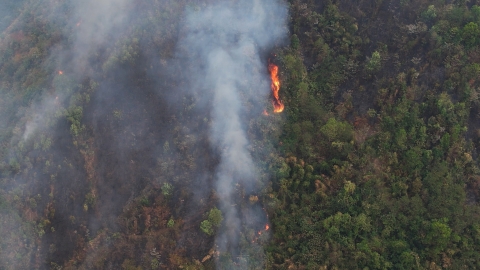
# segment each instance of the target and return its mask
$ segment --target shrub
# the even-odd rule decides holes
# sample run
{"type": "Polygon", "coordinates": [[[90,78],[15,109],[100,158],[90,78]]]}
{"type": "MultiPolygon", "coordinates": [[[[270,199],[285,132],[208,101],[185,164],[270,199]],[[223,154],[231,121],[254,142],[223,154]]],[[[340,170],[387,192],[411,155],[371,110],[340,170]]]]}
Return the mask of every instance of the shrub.
{"type": "Polygon", "coordinates": [[[167,197],[170,196],[173,190],[173,186],[172,185],[168,183],[164,183],[161,188],[162,192],[163,195],[167,197]]]}
{"type": "Polygon", "coordinates": [[[209,211],[207,219],[201,222],[200,227],[203,232],[210,236],[214,234],[215,228],[219,227],[220,226],[222,221],[223,221],[223,216],[221,211],[215,207],[209,211]]]}
{"type": "Polygon", "coordinates": [[[202,221],[200,225],[200,229],[206,234],[210,236],[213,235],[213,229],[211,223],[207,220],[203,220],[205,221],[202,221]]]}
{"type": "Polygon", "coordinates": [[[429,5],[427,9],[421,13],[421,17],[425,22],[431,21],[437,17],[436,10],[434,5],[429,5]]]}
{"type": "Polygon", "coordinates": [[[216,227],[220,226],[220,225],[223,220],[223,216],[220,210],[215,207],[214,208],[210,210],[208,215],[208,219],[211,224],[216,227]]]}
{"type": "Polygon", "coordinates": [[[167,223],[167,227],[170,228],[174,227],[175,223],[173,219],[174,218],[170,218],[168,222],[167,223]]]}
{"type": "Polygon", "coordinates": [[[367,61],[365,68],[368,73],[374,73],[380,70],[381,64],[381,57],[379,52],[378,51],[374,51],[372,54],[371,58],[368,58],[367,61]]]}

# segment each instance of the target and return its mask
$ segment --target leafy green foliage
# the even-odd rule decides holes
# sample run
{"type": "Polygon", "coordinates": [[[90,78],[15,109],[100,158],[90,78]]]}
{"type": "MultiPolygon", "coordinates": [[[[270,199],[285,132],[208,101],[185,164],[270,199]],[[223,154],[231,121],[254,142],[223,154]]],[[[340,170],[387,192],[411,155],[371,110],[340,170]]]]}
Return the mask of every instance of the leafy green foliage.
{"type": "Polygon", "coordinates": [[[215,207],[208,212],[208,216],[206,220],[202,221],[200,225],[200,229],[206,234],[210,236],[214,234],[216,229],[220,226],[222,221],[223,221],[223,216],[221,211],[215,207]]]}
{"type": "Polygon", "coordinates": [[[175,224],[175,220],[174,222],[173,218],[170,218],[168,222],[167,223],[167,227],[169,228],[173,228],[175,224]]]}
{"type": "MultiPolygon", "coordinates": [[[[215,195],[199,207],[204,214],[202,222],[181,219],[189,199],[198,155],[210,162],[209,151],[197,146],[206,140],[197,131],[210,124],[208,116],[195,117],[191,112],[195,102],[187,102],[179,114],[155,113],[155,120],[173,126],[171,133],[158,132],[155,126],[149,126],[145,142],[134,141],[142,135],[124,123],[149,121],[134,109],[117,104],[109,109],[98,128],[89,121],[91,104],[97,84],[90,78],[83,78],[79,86],[73,78],[54,70],[59,64],[51,55],[57,47],[70,46],[71,36],[62,37],[62,16],[50,24],[40,10],[50,10],[33,2],[1,37],[0,56],[1,99],[0,160],[0,233],[1,269],[30,269],[44,258],[52,268],[70,267],[86,256],[84,267],[102,269],[108,266],[126,269],[203,269],[215,264],[220,268],[235,269],[247,258],[253,269],[480,269],[480,180],[477,153],[480,148],[479,93],[480,7],[466,1],[357,1],[290,1],[290,47],[274,49],[277,57],[270,59],[280,66],[281,98],[286,104],[285,112],[279,116],[259,117],[248,123],[251,149],[262,171],[256,186],[258,194],[237,205],[259,204],[267,211],[272,226],[268,233],[248,231],[239,238],[241,256],[234,258],[226,253],[202,263],[184,256],[191,253],[197,259],[210,253],[214,235],[223,222],[222,211],[209,207],[215,203],[215,195]],[[56,100],[54,112],[44,115],[47,124],[29,140],[20,140],[30,119],[21,113],[42,97],[53,92],[70,98],[69,102],[56,100]],[[119,232],[107,232],[108,223],[93,232],[88,231],[91,220],[99,217],[100,211],[123,196],[126,203],[114,223],[119,232]],[[76,147],[64,146],[64,137],[51,133],[53,115],[62,117],[61,125],[67,123],[76,147]],[[109,129],[122,135],[125,149],[120,158],[111,152],[110,139],[104,132],[109,129]],[[142,157],[146,145],[159,143],[157,167],[142,157]],[[178,244],[181,238],[190,241],[189,235],[197,235],[201,241],[194,241],[195,251],[178,244]],[[61,240],[76,249],[58,259],[61,240]],[[26,179],[35,183],[49,183],[38,189],[19,184],[26,179]],[[104,199],[105,186],[115,188],[114,200],[104,199]],[[133,200],[127,199],[132,192],[141,196],[133,200]],[[127,182],[119,185],[125,169],[127,182]],[[112,165],[100,171],[99,163],[112,165]],[[186,119],[190,125],[186,128],[179,122],[186,119]],[[73,173],[80,175],[75,179],[65,178],[73,173]],[[68,212],[68,218],[62,219],[61,212],[68,212]]],[[[175,54],[176,40],[183,35],[177,18],[186,9],[196,12],[206,6],[190,1],[144,1],[134,8],[145,8],[147,16],[134,22],[111,48],[92,53],[92,70],[99,73],[98,78],[113,83],[112,74],[121,69],[151,101],[153,95],[147,91],[151,83],[143,74],[157,71],[158,65],[167,66],[175,54]],[[153,51],[161,58],[151,66],[143,58],[153,51]]],[[[57,13],[69,16],[68,2],[50,5],[64,10],[57,13]]],[[[0,29],[5,28],[14,18],[0,17],[0,29]]],[[[19,8],[22,2],[7,1],[8,9],[19,8]]],[[[142,95],[134,95],[135,104],[142,104],[142,95]]],[[[184,83],[164,81],[166,87],[184,83]]]]}
{"type": "Polygon", "coordinates": [[[464,43],[467,48],[471,48],[479,44],[480,42],[480,30],[478,24],[474,22],[468,22],[470,23],[466,24],[462,30],[462,38],[464,43]]]}
{"type": "Polygon", "coordinates": [[[437,17],[437,14],[436,9],[434,5],[429,5],[427,9],[423,12],[421,14],[422,19],[424,19],[426,21],[431,21],[437,17]]]}
{"type": "Polygon", "coordinates": [[[346,122],[337,121],[335,118],[330,118],[324,126],[320,129],[321,133],[325,135],[326,139],[331,142],[338,141],[348,141],[352,139],[353,135],[353,130],[350,124],[346,122]]]}
{"type": "Polygon", "coordinates": [[[208,220],[210,221],[211,225],[218,228],[223,220],[223,216],[221,211],[215,207],[211,209],[208,214],[208,220]]]}
{"type": "Polygon", "coordinates": [[[85,129],[85,125],[82,125],[81,121],[83,114],[83,108],[79,106],[75,106],[73,107],[67,111],[67,115],[66,116],[71,125],[70,127],[70,131],[73,136],[76,137],[85,129]]]}
{"type": "Polygon", "coordinates": [[[212,225],[210,221],[208,220],[203,220],[200,225],[200,229],[206,234],[210,236],[214,234],[214,230],[212,225]]]}
{"type": "Polygon", "coordinates": [[[140,202],[139,200],[140,205],[145,206],[150,206],[150,204],[151,204],[149,199],[148,196],[143,196],[140,198],[140,202]]]}
{"type": "MultiPolygon", "coordinates": [[[[357,15],[342,4],[329,2],[321,8],[308,1],[292,2],[293,34],[299,39],[284,51],[284,56],[289,62],[283,66],[285,82],[283,89],[288,103],[285,127],[280,139],[283,143],[280,157],[272,158],[272,188],[267,201],[273,226],[273,239],[268,248],[268,262],[274,269],[302,267],[314,269],[426,269],[435,265],[447,268],[476,268],[480,246],[472,237],[480,221],[479,214],[478,193],[469,188],[472,177],[478,179],[479,168],[471,153],[479,148],[478,143],[470,140],[471,128],[476,128],[478,119],[472,112],[480,109],[475,87],[479,87],[477,66],[479,9],[477,5],[469,9],[461,4],[449,6],[439,2],[430,5],[404,1],[397,7],[404,33],[395,32],[399,24],[386,21],[380,30],[374,23],[367,23],[356,30],[353,26],[357,15]],[[300,79],[292,57],[302,60],[306,70],[300,79]],[[363,72],[357,71],[358,63],[366,59],[363,72]],[[386,38],[371,29],[387,33],[386,38]],[[296,53],[300,52],[311,57],[306,59],[296,53]],[[444,69],[442,76],[432,74],[444,69]],[[415,21],[405,14],[415,14],[415,21]],[[305,10],[320,10],[321,14],[305,10]]],[[[369,17],[388,16],[372,6],[358,6],[369,17]]]]}
{"type": "Polygon", "coordinates": [[[173,187],[172,184],[165,182],[162,186],[161,188],[162,192],[162,194],[166,197],[167,197],[171,196],[173,191],[173,187]]]}
{"type": "Polygon", "coordinates": [[[367,72],[370,73],[374,73],[378,71],[381,67],[381,57],[379,52],[378,51],[374,51],[372,54],[372,55],[367,61],[365,67],[367,72]]]}

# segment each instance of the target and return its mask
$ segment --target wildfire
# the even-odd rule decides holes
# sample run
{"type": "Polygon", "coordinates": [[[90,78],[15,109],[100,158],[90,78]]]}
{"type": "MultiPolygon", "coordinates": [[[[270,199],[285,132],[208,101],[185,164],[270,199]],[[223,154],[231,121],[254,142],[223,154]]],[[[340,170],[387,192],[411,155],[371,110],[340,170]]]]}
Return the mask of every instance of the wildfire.
{"type": "Polygon", "coordinates": [[[269,226],[267,223],[265,226],[265,229],[261,231],[258,232],[258,235],[260,235],[264,232],[265,232],[269,230],[269,226]]]}
{"type": "Polygon", "coordinates": [[[61,71],[60,69],[58,72],[59,75],[62,75],[63,73],[62,69],[61,71]]]}
{"type": "Polygon", "coordinates": [[[284,105],[280,99],[279,98],[280,82],[278,76],[278,66],[272,63],[269,63],[268,67],[270,74],[271,80],[272,80],[271,84],[271,88],[273,93],[274,98],[273,102],[274,110],[275,113],[279,113],[283,111],[284,109],[284,105]]]}

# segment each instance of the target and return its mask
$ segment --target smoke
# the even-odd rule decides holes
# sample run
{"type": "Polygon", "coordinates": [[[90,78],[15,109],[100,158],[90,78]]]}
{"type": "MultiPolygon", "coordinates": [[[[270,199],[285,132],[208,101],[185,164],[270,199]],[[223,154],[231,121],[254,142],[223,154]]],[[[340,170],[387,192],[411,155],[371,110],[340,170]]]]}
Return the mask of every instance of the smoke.
{"type": "MultiPolygon", "coordinates": [[[[49,15],[47,21],[54,25],[63,25],[61,34],[69,40],[53,46],[50,50],[49,61],[54,63],[55,69],[55,76],[50,93],[42,93],[30,106],[26,111],[26,121],[22,138],[25,141],[38,131],[46,127],[52,115],[60,109],[59,104],[64,104],[74,93],[72,88],[87,76],[96,78],[99,74],[94,74],[96,68],[94,63],[98,61],[98,52],[103,49],[109,52],[122,35],[126,35],[124,29],[131,16],[128,7],[132,1],[128,0],[113,1],[109,0],[88,0],[84,1],[73,1],[64,3],[72,9],[65,15],[57,5],[51,5],[52,10],[49,15]],[[63,70],[61,74],[56,74],[57,70],[63,70]],[[61,13],[68,18],[62,18],[61,13]]],[[[14,7],[18,9],[22,0],[15,4],[0,4],[0,15],[7,12],[14,7]]],[[[46,6],[46,1],[42,5],[38,4],[37,7],[46,6]]],[[[28,10],[34,8],[27,5],[28,10]]],[[[11,17],[5,15],[5,20],[11,17]]],[[[45,70],[51,67],[44,66],[45,70]]]]}
{"type": "Polygon", "coordinates": [[[75,30],[72,62],[77,72],[83,75],[91,75],[88,68],[92,58],[94,59],[98,52],[99,48],[105,48],[112,47],[118,39],[120,35],[125,33],[125,26],[130,16],[129,7],[132,1],[130,0],[121,0],[117,1],[107,0],[87,0],[85,1],[74,1],[73,3],[75,12],[73,16],[72,26],[75,30]]]}
{"type": "Polygon", "coordinates": [[[18,14],[20,9],[23,5],[25,1],[26,0],[20,0],[16,1],[4,1],[0,2],[0,37],[2,32],[6,29],[15,18],[18,14]]]}
{"type": "Polygon", "coordinates": [[[220,252],[228,252],[232,256],[238,256],[241,252],[239,245],[242,227],[250,222],[240,213],[240,209],[236,206],[239,185],[247,196],[253,192],[255,183],[258,179],[254,161],[249,149],[249,139],[247,135],[248,111],[261,108],[262,101],[268,99],[269,87],[265,70],[266,61],[261,52],[270,48],[285,36],[286,5],[276,1],[245,0],[226,3],[218,3],[200,10],[188,13],[186,21],[186,37],[179,44],[190,55],[191,73],[197,75],[191,77],[192,92],[209,101],[211,119],[210,140],[213,148],[219,152],[220,161],[216,170],[216,191],[220,200],[220,208],[224,214],[225,226],[216,237],[216,244],[220,252]]]}
{"type": "MultiPolygon", "coordinates": [[[[157,177],[183,179],[191,175],[172,177],[180,169],[170,168],[168,174],[149,173],[158,155],[155,144],[172,159],[180,155],[163,147],[165,142],[175,142],[170,128],[171,115],[181,115],[183,108],[175,108],[178,94],[168,91],[189,84],[188,93],[196,97],[196,109],[209,112],[209,116],[191,131],[174,131],[186,134],[185,139],[209,125],[208,137],[212,150],[218,153],[219,161],[214,172],[215,186],[225,223],[216,238],[217,250],[236,256],[242,252],[240,242],[246,226],[255,227],[258,219],[252,219],[255,213],[265,219],[265,213],[257,206],[239,207],[239,198],[256,192],[255,185],[259,178],[251,150],[247,126],[252,116],[259,117],[270,92],[264,54],[285,36],[287,7],[277,0],[253,0],[227,1],[187,8],[185,18],[171,18],[184,8],[172,1],[146,1],[153,9],[143,13],[135,13],[143,1],[125,0],[54,1],[45,0],[35,3],[28,1],[26,17],[36,13],[34,28],[50,29],[55,37],[43,48],[36,48],[38,60],[31,60],[49,82],[41,89],[31,88],[35,98],[24,101],[19,109],[15,103],[3,108],[9,98],[2,92],[0,112],[11,112],[12,117],[0,116],[0,127],[13,126],[12,131],[0,136],[3,141],[8,141],[5,160],[16,156],[18,161],[0,166],[13,167],[11,181],[4,185],[14,190],[22,182],[25,194],[32,212],[45,213],[46,205],[55,205],[55,211],[46,234],[41,227],[31,238],[41,239],[45,247],[39,251],[32,243],[24,253],[60,263],[71,259],[77,243],[71,232],[86,234],[85,239],[95,235],[95,228],[112,228],[128,194],[137,192],[135,182],[144,179],[157,177]],[[155,76],[166,74],[167,63],[189,68],[164,80],[155,76]],[[71,134],[74,120],[80,125],[86,124],[85,138],[71,134]],[[85,210],[86,195],[97,200],[96,210],[85,210]],[[141,29],[143,22],[152,24],[158,20],[165,25],[150,27],[156,31],[151,32],[141,29]],[[136,52],[136,45],[147,60],[129,60],[128,56],[136,52]],[[175,20],[182,20],[181,32],[177,34],[175,20]],[[137,84],[130,79],[141,77],[146,83],[137,84]],[[82,140],[85,145],[79,146],[71,144],[82,140]],[[46,253],[51,243],[55,249],[50,253],[46,253]],[[159,48],[163,49],[158,55],[151,52],[159,48]],[[169,59],[174,53],[176,47],[176,59],[169,59]],[[146,48],[145,43],[157,45],[146,48]],[[186,72],[189,80],[183,80],[186,72]]],[[[201,197],[210,177],[206,175],[212,166],[200,173],[194,185],[201,197]]],[[[195,154],[189,152],[200,139],[186,140],[185,154],[196,158],[203,154],[203,144],[195,154]]],[[[5,21],[3,29],[14,19],[22,1],[18,1],[5,21]]],[[[26,47],[10,57],[29,55],[36,51],[26,47]]],[[[25,35],[20,32],[22,25],[16,25],[16,36],[20,44],[25,35]]],[[[11,225],[5,231],[11,227],[22,228],[20,219],[11,219],[11,225]]],[[[95,258],[96,252],[92,251],[82,263],[88,269],[88,259],[95,258]]],[[[19,78],[27,77],[29,68],[17,73],[19,78]]],[[[16,196],[1,191],[10,201],[16,196]]],[[[7,255],[1,254],[0,261],[6,261],[7,255]]],[[[204,163],[210,165],[217,161],[212,159],[204,163]]],[[[2,218],[10,214],[0,213],[2,218]]]]}
{"type": "MultiPolygon", "coordinates": [[[[17,166],[11,181],[6,181],[4,176],[7,166],[0,161],[1,188],[0,193],[0,220],[9,221],[0,227],[0,232],[7,236],[0,240],[0,268],[28,269],[32,267],[30,259],[32,253],[46,258],[50,255],[42,251],[42,245],[21,244],[37,237],[43,238],[43,243],[56,243],[58,248],[57,254],[66,261],[73,250],[69,244],[76,240],[66,237],[69,228],[68,217],[87,220],[88,216],[79,205],[83,203],[84,195],[89,190],[84,181],[78,181],[86,178],[79,161],[81,155],[73,148],[65,113],[70,105],[74,104],[79,97],[78,92],[86,77],[99,81],[103,74],[95,74],[102,59],[99,52],[111,53],[112,49],[121,36],[126,34],[125,28],[132,14],[128,8],[132,1],[128,0],[119,0],[53,1],[45,0],[36,2],[32,1],[8,1],[0,3],[0,48],[2,53],[12,47],[12,36],[17,38],[22,45],[15,48],[14,52],[25,57],[25,68],[19,67],[11,78],[5,75],[4,69],[9,57],[2,55],[0,63],[2,74],[0,85],[0,102],[1,106],[0,125],[5,128],[0,135],[0,146],[7,148],[0,151],[0,157],[17,166]],[[18,192],[18,206],[24,197],[33,199],[34,203],[30,204],[33,211],[57,200],[55,219],[51,217],[52,223],[51,228],[56,228],[57,236],[46,228],[38,234],[34,233],[35,225],[38,220],[34,220],[33,225],[22,222],[22,211],[1,203],[4,197],[9,198],[9,190],[23,190],[18,192]],[[41,41],[33,42],[26,38],[34,36],[31,32],[38,33],[37,37],[48,40],[44,46],[38,46],[41,41]],[[3,250],[16,249],[19,244],[24,247],[16,258],[3,250]],[[49,81],[48,85],[35,84],[31,78],[45,77],[45,81],[49,81]],[[15,103],[11,93],[15,91],[24,99],[15,103]],[[68,205],[73,199],[80,202],[75,205],[68,205]],[[51,197],[45,190],[52,186],[51,197]],[[20,236],[15,233],[16,229],[11,228],[19,228],[20,236]],[[56,35],[53,39],[45,33],[56,35]],[[53,187],[63,192],[54,192],[53,187]],[[23,90],[30,87],[28,94],[23,90]],[[23,233],[26,239],[19,239],[23,233]],[[61,181],[68,177],[71,181],[61,181]],[[5,132],[12,128],[13,132],[5,132]],[[7,153],[4,158],[2,151],[7,153]],[[75,198],[72,194],[78,194],[75,198]]],[[[96,218],[88,218],[89,226],[100,222],[96,218]]]]}

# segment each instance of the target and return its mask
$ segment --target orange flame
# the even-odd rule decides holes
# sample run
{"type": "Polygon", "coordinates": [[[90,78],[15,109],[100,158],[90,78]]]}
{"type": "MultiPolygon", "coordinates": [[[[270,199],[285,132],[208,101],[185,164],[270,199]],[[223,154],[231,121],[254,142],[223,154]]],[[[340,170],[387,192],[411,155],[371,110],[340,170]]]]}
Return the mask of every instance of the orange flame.
{"type": "Polygon", "coordinates": [[[280,99],[279,98],[280,82],[278,76],[278,66],[275,65],[271,63],[269,63],[268,68],[270,73],[271,81],[272,79],[271,87],[273,94],[274,98],[273,102],[274,110],[275,113],[279,113],[283,111],[284,109],[284,105],[280,99]]]}
{"type": "Polygon", "coordinates": [[[62,69],[61,71],[60,69],[58,72],[59,75],[62,75],[63,73],[62,69]]]}
{"type": "Polygon", "coordinates": [[[259,231],[258,234],[259,235],[261,235],[265,230],[265,232],[269,230],[269,225],[267,224],[266,223],[265,228],[263,231],[259,231]]]}

